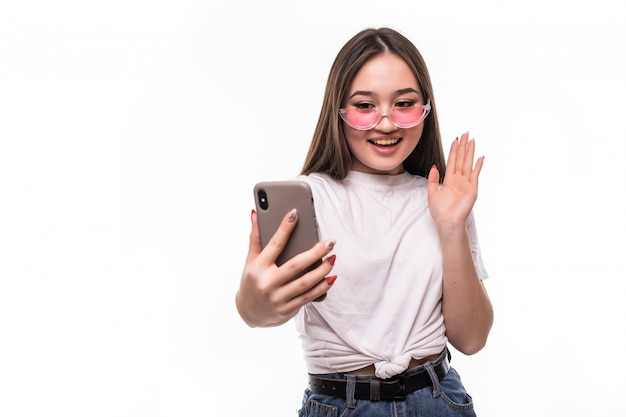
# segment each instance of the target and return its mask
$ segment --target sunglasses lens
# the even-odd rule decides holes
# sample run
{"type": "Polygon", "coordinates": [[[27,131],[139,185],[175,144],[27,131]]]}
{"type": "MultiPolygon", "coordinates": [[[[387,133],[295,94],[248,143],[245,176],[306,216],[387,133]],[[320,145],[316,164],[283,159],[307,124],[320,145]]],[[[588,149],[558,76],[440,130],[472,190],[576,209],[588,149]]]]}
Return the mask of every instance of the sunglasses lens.
{"type": "Polygon", "coordinates": [[[420,121],[424,115],[424,106],[411,106],[407,107],[394,108],[390,115],[391,119],[397,126],[401,127],[405,127],[414,125],[420,121]]]}
{"type": "Polygon", "coordinates": [[[344,109],[341,113],[342,118],[352,127],[356,129],[369,129],[374,126],[377,122],[379,117],[378,113],[373,109],[366,109],[350,108],[348,109],[344,109]]]}

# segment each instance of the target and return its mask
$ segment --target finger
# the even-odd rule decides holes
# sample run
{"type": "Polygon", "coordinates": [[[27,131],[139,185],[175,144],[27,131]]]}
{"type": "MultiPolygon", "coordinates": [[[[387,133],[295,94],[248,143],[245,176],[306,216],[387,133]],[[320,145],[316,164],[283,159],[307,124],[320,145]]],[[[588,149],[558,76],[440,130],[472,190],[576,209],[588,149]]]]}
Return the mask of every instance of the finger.
{"type": "Polygon", "coordinates": [[[455,172],[462,174],[464,174],[464,168],[465,168],[464,164],[466,155],[468,138],[469,133],[467,132],[462,135],[460,140],[458,146],[456,157],[455,168],[455,172]]]}
{"type": "Polygon", "coordinates": [[[428,193],[431,194],[437,191],[439,186],[439,181],[440,177],[439,172],[436,166],[437,165],[433,165],[429,173],[428,178],[428,193]]]}
{"type": "Polygon", "coordinates": [[[455,172],[456,166],[456,158],[458,147],[459,142],[458,137],[452,142],[450,149],[449,155],[448,158],[448,162],[446,171],[453,174],[455,172]]]}
{"type": "Polygon", "coordinates": [[[326,294],[331,288],[337,279],[337,275],[332,275],[326,277],[308,292],[299,295],[293,299],[296,304],[301,306],[308,303],[312,301],[318,301],[318,299],[323,300],[323,298],[319,298],[326,295],[326,294]]]}
{"type": "MultiPolygon", "coordinates": [[[[278,277],[281,284],[287,283],[307,269],[314,265],[326,256],[333,248],[335,244],[334,240],[320,241],[310,249],[294,256],[278,268],[278,277]]],[[[330,271],[334,262],[334,257],[318,266],[314,270],[318,271],[317,276],[311,275],[310,271],[303,275],[308,277],[308,280],[301,277],[295,280],[305,287],[302,291],[310,289],[316,283],[326,274],[330,271]]]]}
{"type": "Polygon", "coordinates": [[[259,255],[264,258],[265,262],[269,265],[274,264],[276,260],[285,247],[289,238],[295,227],[298,220],[298,214],[296,209],[293,209],[284,216],[278,228],[269,241],[266,246],[259,255]]]}
{"type": "Polygon", "coordinates": [[[473,164],[474,164],[475,144],[475,140],[473,139],[468,141],[467,146],[465,158],[463,165],[463,173],[470,177],[471,177],[473,164]]]}
{"type": "Polygon", "coordinates": [[[471,178],[471,182],[475,184],[478,184],[478,179],[484,163],[484,156],[483,156],[477,159],[473,172],[472,170],[471,178]]]}
{"type": "Polygon", "coordinates": [[[257,214],[255,210],[252,210],[251,217],[252,228],[250,233],[248,254],[246,260],[246,265],[253,261],[261,252],[262,249],[260,239],[259,231],[258,227],[257,214]]]}
{"type": "Polygon", "coordinates": [[[325,294],[331,287],[337,279],[337,275],[328,275],[332,268],[334,261],[333,257],[329,257],[316,269],[291,282],[282,288],[286,290],[285,297],[290,300],[289,303],[293,303],[298,307],[312,301],[325,294]],[[332,262],[328,261],[332,258],[332,262]]]}

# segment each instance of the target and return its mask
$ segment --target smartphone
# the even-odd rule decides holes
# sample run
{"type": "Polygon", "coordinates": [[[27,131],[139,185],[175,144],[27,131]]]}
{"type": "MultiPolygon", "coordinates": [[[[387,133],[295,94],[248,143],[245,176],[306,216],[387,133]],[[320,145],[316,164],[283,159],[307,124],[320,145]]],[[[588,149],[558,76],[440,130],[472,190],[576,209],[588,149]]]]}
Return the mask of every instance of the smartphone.
{"type": "MultiPolygon", "coordinates": [[[[319,241],[319,236],[312,191],[306,182],[294,180],[274,181],[260,182],[254,186],[254,193],[260,238],[262,247],[265,247],[278,228],[284,216],[294,208],[298,210],[298,221],[285,247],[276,260],[276,264],[280,266],[299,253],[309,250],[319,241]]],[[[298,278],[321,264],[322,260],[320,259],[293,278],[298,278]]],[[[325,293],[314,301],[319,301],[325,298],[325,293]]]]}

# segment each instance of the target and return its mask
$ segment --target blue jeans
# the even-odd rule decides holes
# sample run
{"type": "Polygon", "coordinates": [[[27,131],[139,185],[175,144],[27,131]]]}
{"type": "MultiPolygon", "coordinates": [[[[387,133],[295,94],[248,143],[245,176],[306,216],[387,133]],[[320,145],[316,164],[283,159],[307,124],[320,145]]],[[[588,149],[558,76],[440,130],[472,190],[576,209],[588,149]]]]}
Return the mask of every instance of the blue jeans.
{"type": "MultiPolygon", "coordinates": [[[[348,392],[347,399],[313,393],[307,388],[305,392],[301,408],[298,413],[298,417],[418,417],[435,416],[476,417],[472,399],[463,386],[459,376],[455,369],[451,368],[445,377],[438,381],[435,372],[429,372],[434,385],[409,393],[403,401],[379,401],[357,400],[348,392]]],[[[361,378],[368,379],[368,376],[347,376],[343,374],[327,374],[323,376],[334,377],[346,377],[349,386],[351,385],[349,379],[357,380],[361,378]]],[[[406,371],[406,376],[432,367],[432,363],[428,363],[406,371]]]]}

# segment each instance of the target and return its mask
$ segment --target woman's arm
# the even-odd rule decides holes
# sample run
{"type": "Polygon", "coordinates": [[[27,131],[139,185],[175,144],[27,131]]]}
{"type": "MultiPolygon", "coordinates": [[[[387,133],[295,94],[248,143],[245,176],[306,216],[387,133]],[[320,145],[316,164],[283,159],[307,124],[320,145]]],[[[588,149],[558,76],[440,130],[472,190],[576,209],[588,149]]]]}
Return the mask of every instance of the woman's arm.
{"type": "Polygon", "coordinates": [[[432,168],[429,177],[429,208],[437,226],[441,244],[443,259],[443,312],[447,336],[451,344],[458,350],[466,354],[474,354],[484,347],[493,322],[493,309],[486,291],[477,274],[471,252],[468,235],[465,225],[477,197],[478,179],[484,158],[480,158],[473,164],[475,145],[474,140],[468,140],[468,133],[464,133],[460,140],[455,140],[451,147],[446,173],[443,183],[439,188],[439,174],[436,168],[432,168]]]}
{"type": "Polygon", "coordinates": [[[439,227],[443,258],[443,312],[446,329],[446,334],[451,344],[458,350],[469,355],[480,351],[486,343],[493,320],[493,312],[491,303],[483,284],[477,275],[470,249],[468,235],[465,229],[456,229],[444,227],[439,227]]]}

